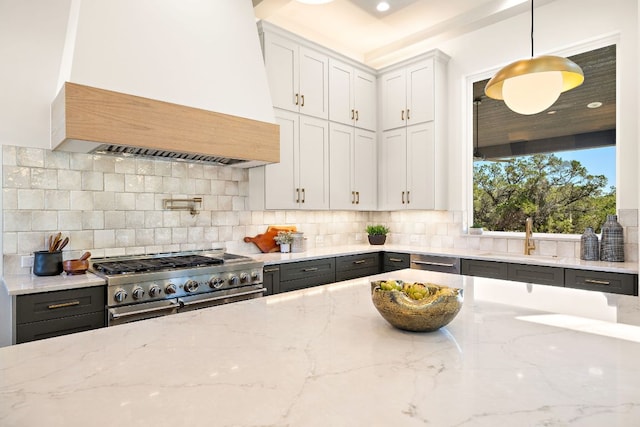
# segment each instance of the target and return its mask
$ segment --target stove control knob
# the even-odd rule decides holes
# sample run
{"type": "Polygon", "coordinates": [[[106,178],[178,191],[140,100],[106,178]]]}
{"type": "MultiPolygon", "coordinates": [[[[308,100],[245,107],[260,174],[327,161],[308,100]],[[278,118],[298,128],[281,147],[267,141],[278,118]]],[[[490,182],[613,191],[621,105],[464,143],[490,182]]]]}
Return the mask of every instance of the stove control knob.
{"type": "Polygon", "coordinates": [[[259,273],[256,271],[255,271],[251,273],[251,280],[254,281],[259,281],[260,277],[259,273]]]}
{"type": "Polygon", "coordinates": [[[138,300],[143,298],[145,293],[144,289],[140,287],[137,287],[133,289],[132,294],[133,298],[137,300],[138,300]]]}
{"type": "Polygon", "coordinates": [[[114,295],[114,300],[119,303],[123,302],[127,297],[128,296],[127,292],[123,289],[117,289],[114,295]]]}
{"type": "Polygon", "coordinates": [[[224,281],[223,279],[218,277],[213,277],[209,282],[209,286],[212,288],[217,289],[221,287],[224,283],[224,281]]]}
{"type": "Polygon", "coordinates": [[[239,282],[239,277],[234,275],[229,278],[229,282],[231,286],[237,286],[239,282]]]}
{"type": "Polygon", "coordinates": [[[169,283],[165,288],[165,293],[168,294],[174,294],[177,292],[177,288],[175,284],[171,283],[169,283]]]}
{"type": "Polygon", "coordinates": [[[162,292],[160,287],[159,286],[154,284],[154,285],[151,286],[149,290],[149,296],[153,298],[158,297],[161,293],[162,292]]]}
{"type": "Polygon", "coordinates": [[[188,280],[184,285],[184,289],[188,292],[193,292],[197,290],[198,288],[198,282],[194,280],[188,280]]]}
{"type": "Polygon", "coordinates": [[[240,277],[240,281],[241,283],[245,283],[248,282],[249,278],[249,275],[246,273],[241,273],[240,277]]]}

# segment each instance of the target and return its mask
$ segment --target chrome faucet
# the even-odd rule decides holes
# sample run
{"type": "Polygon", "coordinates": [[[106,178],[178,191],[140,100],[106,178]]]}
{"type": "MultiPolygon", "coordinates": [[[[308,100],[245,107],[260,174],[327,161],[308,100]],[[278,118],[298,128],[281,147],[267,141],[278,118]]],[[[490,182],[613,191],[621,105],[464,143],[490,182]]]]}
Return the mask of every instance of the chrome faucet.
{"type": "Polygon", "coordinates": [[[532,251],[535,250],[535,245],[532,239],[533,218],[528,217],[525,222],[525,230],[524,253],[526,255],[531,255],[532,251]]]}

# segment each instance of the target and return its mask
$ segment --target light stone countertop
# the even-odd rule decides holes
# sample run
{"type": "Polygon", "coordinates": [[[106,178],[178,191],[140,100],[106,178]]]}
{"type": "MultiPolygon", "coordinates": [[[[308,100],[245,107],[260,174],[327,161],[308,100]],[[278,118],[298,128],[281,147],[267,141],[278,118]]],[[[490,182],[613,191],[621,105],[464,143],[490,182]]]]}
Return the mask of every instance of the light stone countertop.
{"type": "MultiPolygon", "coordinates": [[[[447,249],[397,245],[378,245],[361,244],[313,248],[300,253],[252,253],[247,255],[257,260],[269,265],[362,253],[382,251],[460,257],[464,258],[527,264],[552,266],[610,272],[638,274],[638,263],[632,262],[624,262],[620,263],[593,261],[585,261],[573,258],[562,258],[543,256],[502,253],[492,253],[468,249],[447,249]]],[[[85,275],[69,276],[65,275],[40,277],[33,275],[4,275],[3,282],[5,289],[9,295],[17,295],[103,285],[105,280],[87,271],[85,275]]]]}
{"type": "Polygon", "coordinates": [[[7,426],[247,426],[521,426],[525,425],[632,426],[640,419],[640,368],[640,299],[628,296],[412,270],[395,272],[117,326],[0,348],[0,425],[7,426]],[[411,333],[392,328],[377,312],[370,300],[370,280],[379,278],[428,281],[464,288],[464,306],[456,318],[444,328],[433,333],[411,333]]]}

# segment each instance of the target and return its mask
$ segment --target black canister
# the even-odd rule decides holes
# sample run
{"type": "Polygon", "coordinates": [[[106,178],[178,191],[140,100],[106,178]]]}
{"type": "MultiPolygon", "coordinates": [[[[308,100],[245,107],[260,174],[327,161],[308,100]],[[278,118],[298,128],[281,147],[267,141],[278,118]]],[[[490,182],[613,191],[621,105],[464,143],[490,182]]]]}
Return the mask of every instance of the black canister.
{"type": "Polygon", "coordinates": [[[600,261],[619,262],[624,262],[624,249],[623,228],[617,221],[617,215],[607,215],[606,221],[602,226],[602,233],[600,251],[600,261]]]}
{"type": "Polygon", "coordinates": [[[35,251],[34,255],[33,274],[39,276],[52,276],[61,274],[63,270],[62,259],[62,252],[60,251],[51,252],[47,251],[35,251]]]}
{"type": "Polygon", "coordinates": [[[587,227],[581,237],[580,254],[580,259],[585,260],[600,260],[599,253],[599,243],[598,236],[594,232],[593,227],[587,227]]]}

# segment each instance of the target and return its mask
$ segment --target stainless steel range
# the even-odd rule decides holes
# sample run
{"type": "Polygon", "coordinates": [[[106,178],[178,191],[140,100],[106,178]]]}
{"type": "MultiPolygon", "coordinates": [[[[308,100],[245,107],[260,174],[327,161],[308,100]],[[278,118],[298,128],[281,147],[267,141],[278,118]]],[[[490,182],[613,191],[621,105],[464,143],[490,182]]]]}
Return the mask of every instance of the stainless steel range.
{"type": "Polygon", "coordinates": [[[89,270],[95,274],[105,278],[107,283],[108,326],[228,303],[262,296],[265,291],[262,282],[262,271],[263,263],[244,256],[230,254],[217,250],[130,256],[96,258],[91,260],[89,270]]]}

